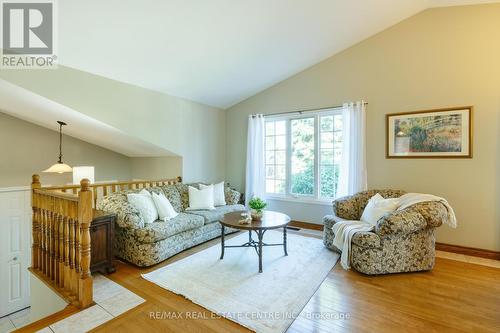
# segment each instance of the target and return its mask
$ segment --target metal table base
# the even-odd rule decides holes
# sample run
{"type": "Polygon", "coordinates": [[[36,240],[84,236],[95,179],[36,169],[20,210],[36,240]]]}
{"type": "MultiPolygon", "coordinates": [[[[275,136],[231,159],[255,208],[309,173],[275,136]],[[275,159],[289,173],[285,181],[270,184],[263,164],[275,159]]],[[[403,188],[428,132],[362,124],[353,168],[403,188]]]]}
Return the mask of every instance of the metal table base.
{"type": "Polygon", "coordinates": [[[220,259],[222,260],[224,256],[224,252],[226,248],[236,248],[253,247],[258,255],[259,261],[259,273],[263,273],[262,265],[262,261],[263,247],[268,246],[283,246],[285,256],[288,256],[287,249],[287,229],[285,225],[283,228],[283,243],[277,243],[271,244],[263,242],[263,237],[265,232],[270,229],[266,229],[248,230],[248,242],[241,245],[225,245],[225,226],[221,224],[221,254],[220,259]],[[258,238],[258,242],[252,239],[252,230],[256,233],[258,238]]]}

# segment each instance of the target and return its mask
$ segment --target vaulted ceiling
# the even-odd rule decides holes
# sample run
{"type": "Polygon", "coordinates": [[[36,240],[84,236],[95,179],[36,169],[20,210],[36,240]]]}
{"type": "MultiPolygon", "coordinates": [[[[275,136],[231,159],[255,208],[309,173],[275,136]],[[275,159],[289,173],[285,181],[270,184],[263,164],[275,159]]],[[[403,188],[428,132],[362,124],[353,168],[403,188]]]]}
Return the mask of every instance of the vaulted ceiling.
{"type": "Polygon", "coordinates": [[[84,0],[58,0],[59,22],[59,59],[61,64],[95,74],[217,107],[226,108],[336,53],[404,19],[430,7],[489,2],[477,0],[248,0],[84,0]]]}
{"type": "Polygon", "coordinates": [[[64,129],[66,134],[84,141],[103,147],[130,157],[159,156],[170,156],[175,155],[163,148],[124,132],[89,116],[18,86],[4,80],[0,79],[0,111],[26,121],[54,130],[59,130],[55,121],[62,119],[70,125],[64,129]]]}
{"type": "MultiPolygon", "coordinates": [[[[96,80],[85,81],[89,89],[100,89],[89,83],[108,78],[222,108],[227,108],[319,62],[404,19],[430,7],[496,2],[500,0],[105,0],[58,0],[58,57],[62,65],[92,74],[96,80]]],[[[34,91],[8,80],[0,79],[0,111],[45,127],[54,128],[55,120],[63,119],[72,125],[65,130],[67,134],[129,156],[165,156],[178,154],[179,147],[165,149],[130,131],[91,117],[88,112],[50,99],[64,95],[64,91],[52,91],[52,97],[39,95],[34,91]]],[[[66,80],[71,70],[58,70],[60,79],[66,80]]],[[[72,98],[80,99],[80,90],[72,98]]],[[[178,123],[172,122],[171,126],[176,128],[178,123]]]]}

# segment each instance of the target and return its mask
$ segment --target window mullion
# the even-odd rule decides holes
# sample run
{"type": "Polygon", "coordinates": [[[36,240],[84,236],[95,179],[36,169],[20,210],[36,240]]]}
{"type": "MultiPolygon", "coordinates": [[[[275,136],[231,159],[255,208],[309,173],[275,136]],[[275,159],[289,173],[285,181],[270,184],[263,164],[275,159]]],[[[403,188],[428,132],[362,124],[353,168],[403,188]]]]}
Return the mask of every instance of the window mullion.
{"type": "Polygon", "coordinates": [[[314,169],[315,175],[314,194],[314,198],[319,199],[320,169],[319,156],[320,142],[320,138],[319,115],[315,115],[314,120],[314,129],[315,133],[314,138],[315,136],[314,149],[314,169]]]}
{"type": "Polygon", "coordinates": [[[286,119],[286,177],[285,185],[286,187],[285,193],[287,197],[291,195],[291,147],[292,143],[291,136],[291,121],[290,119],[286,119]]]}
{"type": "MultiPolygon", "coordinates": [[[[332,132],[333,138],[332,155],[332,168],[333,176],[335,173],[335,155],[336,151],[335,146],[335,127],[336,123],[335,116],[337,114],[333,114],[332,121],[332,132]]],[[[336,190],[337,185],[335,181],[333,183],[334,186],[333,191],[334,194],[332,195],[336,196],[336,190]]]]}
{"type": "MultiPolygon", "coordinates": [[[[337,152],[337,149],[335,147],[335,127],[336,123],[335,116],[339,113],[335,113],[333,116],[332,128],[333,132],[333,171],[333,175],[335,175],[335,153],[337,152]]],[[[334,181],[333,184],[334,185],[333,190],[333,196],[336,197],[337,195],[337,189],[338,183],[334,181]]],[[[334,177],[333,179],[335,179],[335,176],[334,177]]]]}

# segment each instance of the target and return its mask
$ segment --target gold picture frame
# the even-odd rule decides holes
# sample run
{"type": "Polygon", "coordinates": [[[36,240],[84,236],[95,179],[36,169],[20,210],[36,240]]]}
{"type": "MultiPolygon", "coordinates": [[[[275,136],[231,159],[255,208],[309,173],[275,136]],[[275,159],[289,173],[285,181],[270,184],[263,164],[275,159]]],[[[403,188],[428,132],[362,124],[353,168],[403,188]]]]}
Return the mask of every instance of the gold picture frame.
{"type": "Polygon", "coordinates": [[[462,107],[455,107],[408,112],[387,114],[386,117],[386,158],[472,158],[473,138],[472,132],[473,126],[473,106],[464,106],[462,107]]]}

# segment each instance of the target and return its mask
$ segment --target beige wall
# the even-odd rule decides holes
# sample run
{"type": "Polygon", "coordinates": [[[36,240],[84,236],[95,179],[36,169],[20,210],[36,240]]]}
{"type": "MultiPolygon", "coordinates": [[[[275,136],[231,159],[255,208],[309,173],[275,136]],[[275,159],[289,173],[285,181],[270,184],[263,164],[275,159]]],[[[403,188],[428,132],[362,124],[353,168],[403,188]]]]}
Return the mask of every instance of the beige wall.
{"type": "Polygon", "coordinates": [[[210,182],[225,178],[225,114],[223,110],[169,95],[95,75],[60,65],[57,70],[0,70],[0,78],[8,81],[109,125],[130,135],[154,144],[182,157],[183,161],[183,176],[187,182],[202,180],[210,182]]]}
{"type": "Polygon", "coordinates": [[[153,180],[158,179],[175,178],[182,175],[182,157],[134,157],[130,159],[131,161],[131,169],[132,179],[148,179],[153,180]]]}
{"type": "Polygon", "coordinates": [[[358,44],[262,92],[227,110],[226,127],[227,180],[241,189],[244,185],[247,115],[251,113],[267,113],[342,104],[342,102],[363,99],[369,102],[367,120],[367,144],[368,180],[370,188],[398,188],[414,192],[428,192],[447,198],[457,212],[458,228],[454,229],[444,226],[438,229],[438,241],[448,243],[500,251],[500,143],[500,4],[486,5],[439,8],[428,10],[406,20],[381,33],[358,44]],[[389,113],[474,104],[474,159],[405,159],[393,160],[385,158],[385,114],[389,113]]]}
{"type": "Polygon", "coordinates": [[[28,272],[30,279],[30,307],[31,305],[30,314],[30,323],[32,323],[46,317],[61,311],[68,306],[68,303],[63,299],[48,286],[45,281],[41,281],[37,276],[30,272],[28,272]]]}
{"type": "MultiPolygon", "coordinates": [[[[64,184],[72,182],[72,173],[58,174],[45,174],[40,172],[57,161],[59,150],[59,136],[57,132],[26,122],[0,112],[0,187],[23,186],[30,184],[32,174],[36,173],[40,174],[42,184],[64,184]]],[[[86,165],[95,165],[95,175],[96,181],[115,180],[126,180],[131,179],[131,167],[129,157],[114,152],[65,135],[63,141],[63,160],[71,166],[86,165]]]]}

